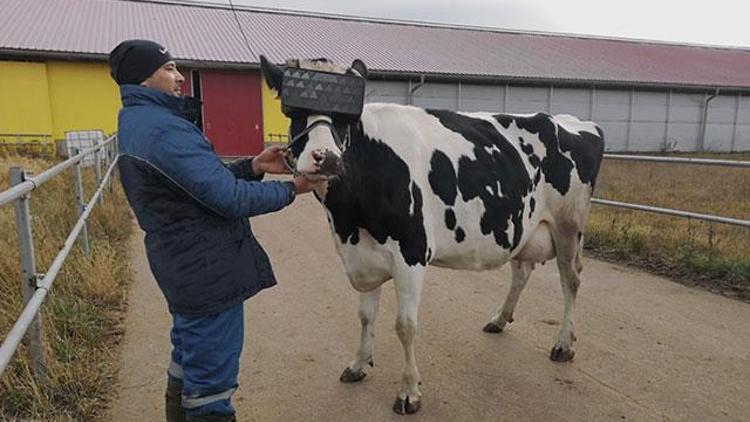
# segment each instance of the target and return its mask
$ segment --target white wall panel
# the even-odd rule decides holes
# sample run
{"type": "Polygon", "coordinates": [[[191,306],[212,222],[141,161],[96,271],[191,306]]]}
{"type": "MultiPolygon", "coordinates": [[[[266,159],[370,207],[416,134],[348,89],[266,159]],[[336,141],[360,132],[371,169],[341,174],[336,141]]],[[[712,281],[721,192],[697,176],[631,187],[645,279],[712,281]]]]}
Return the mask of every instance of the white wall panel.
{"type": "Polygon", "coordinates": [[[505,99],[505,86],[498,86],[466,84],[461,84],[461,97],[459,110],[471,112],[475,111],[498,112],[502,112],[505,99]]]}
{"type": "MultiPolygon", "coordinates": [[[[591,88],[563,88],[553,87],[551,98],[549,86],[536,87],[500,84],[490,85],[463,83],[440,83],[429,81],[414,93],[412,104],[422,107],[453,110],[522,113],[547,112],[553,114],[571,114],[583,120],[594,120],[604,130],[607,151],[625,151],[626,147],[631,151],[658,151],[665,148],[683,151],[691,151],[697,148],[702,132],[703,107],[707,95],[700,93],[673,92],[670,104],[668,91],[632,91],[632,111],[631,106],[631,91],[626,89],[595,89],[591,105],[592,93],[591,88]]],[[[715,151],[750,151],[750,96],[725,95],[719,95],[710,102],[706,132],[705,149],[715,151]]],[[[409,102],[409,82],[372,81],[367,84],[367,102],[391,102],[405,104],[409,102]]]]}

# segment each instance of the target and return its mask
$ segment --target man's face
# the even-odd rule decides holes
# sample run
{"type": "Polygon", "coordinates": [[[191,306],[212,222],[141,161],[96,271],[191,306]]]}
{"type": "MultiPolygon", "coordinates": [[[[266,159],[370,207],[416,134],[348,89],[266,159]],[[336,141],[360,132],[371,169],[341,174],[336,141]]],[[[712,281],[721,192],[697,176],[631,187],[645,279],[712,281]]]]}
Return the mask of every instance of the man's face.
{"type": "Polygon", "coordinates": [[[177,69],[176,63],[173,61],[169,61],[163,65],[151,75],[151,76],[141,83],[141,85],[162,91],[168,94],[173,95],[178,97],[182,95],[182,84],[184,81],[184,77],[177,69]]]}

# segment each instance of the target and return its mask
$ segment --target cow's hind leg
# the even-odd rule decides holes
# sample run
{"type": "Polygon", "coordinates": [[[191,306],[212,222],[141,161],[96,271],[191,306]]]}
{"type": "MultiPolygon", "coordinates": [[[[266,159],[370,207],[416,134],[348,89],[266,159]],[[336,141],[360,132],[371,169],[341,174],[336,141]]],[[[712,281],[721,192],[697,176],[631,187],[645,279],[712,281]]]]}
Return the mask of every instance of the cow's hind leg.
{"type": "Polygon", "coordinates": [[[361,336],[359,349],[353,361],[349,364],[340,377],[340,381],[348,383],[358,382],[364,379],[367,375],[363,368],[367,365],[373,367],[373,354],[372,352],[375,333],[375,322],[378,311],[381,287],[368,292],[362,292],[360,295],[359,316],[361,323],[361,336]]]}
{"type": "Polygon", "coordinates": [[[562,324],[558,332],[555,345],[551,351],[550,360],[561,362],[572,360],[575,354],[573,347],[575,339],[573,317],[577,292],[580,285],[579,275],[582,269],[580,258],[582,237],[577,229],[567,230],[563,229],[559,231],[555,241],[557,248],[557,261],[565,304],[562,324]]]}
{"type": "Polygon", "coordinates": [[[516,260],[511,260],[512,276],[512,282],[511,287],[507,295],[504,303],[491,320],[484,326],[483,331],[490,333],[500,333],[506,324],[513,321],[513,314],[520,295],[526,284],[534,267],[534,263],[516,260]]]}
{"type": "Polygon", "coordinates": [[[414,345],[417,329],[418,310],[421,299],[422,286],[425,269],[417,266],[406,269],[395,276],[394,280],[398,305],[396,327],[396,331],[403,347],[405,359],[405,364],[402,375],[401,390],[394,403],[393,410],[399,414],[411,414],[417,412],[421,405],[421,394],[419,390],[420,378],[416,364],[414,345]]]}

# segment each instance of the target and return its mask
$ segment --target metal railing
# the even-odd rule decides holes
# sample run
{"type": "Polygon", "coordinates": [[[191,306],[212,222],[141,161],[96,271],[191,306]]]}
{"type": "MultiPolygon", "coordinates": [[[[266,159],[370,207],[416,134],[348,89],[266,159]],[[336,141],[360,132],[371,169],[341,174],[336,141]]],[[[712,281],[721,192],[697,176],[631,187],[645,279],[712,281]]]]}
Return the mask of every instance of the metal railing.
{"type": "MultiPolygon", "coordinates": [[[[592,198],[591,202],[595,204],[603,205],[661,214],[686,218],[689,218],[718,223],[734,225],[750,228],[750,220],[746,220],[720,216],[658,207],[646,205],[629,203],[598,198],[592,198]]],[[[605,159],[670,163],[675,163],[699,165],[750,168],[750,161],[707,159],[700,158],[668,157],[634,155],[604,154],[605,159]]]]}
{"type": "Polygon", "coordinates": [[[615,154],[604,154],[604,159],[610,159],[630,161],[643,161],[667,163],[677,163],[690,164],[735,167],[741,167],[750,168],[750,161],[727,160],[699,158],[681,157],[665,157],[655,156],[637,155],[615,154]]]}
{"type": "Polygon", "coordinates": [[[105,186],[112,188],[112,176],[118,158],[117,151],[117,138],[113,135],[98,146],[81,151],[75,151],[73,156],[36,176],[32,176],[19,167],[13,167],[10,171],[11,188],[0,193],[0,206],[15,202],[16,227],[21,251],[22,279],[25,305],[24,309],[0,347],[0,375],[5,371],[25,334],[29,332],[29,346],[32,358],[32,365],[35,377],[40,380],[46,375],[46,361],[44,353],[42,329],[39,317],[42,305],[64,262],[75,244],[76,240],[81,237],[86,255],[90,254],[88,235],[86,221],[96,204],[103,199],[105,186]],[[37,273],[29,201],[29,193],[44,183],[73,166],[73,179],[76,186],[76,205],[79,210],[79,218],[46,273],[42,274],[37,273]],[[84,201],[84,191],[81,174],[81,161],[90,154],[95,154],[95,167],[98,186],[87,205],[84,201]],[[105,172],[102,176],[102,154],[98,151],[103,151],[105,172]]]}

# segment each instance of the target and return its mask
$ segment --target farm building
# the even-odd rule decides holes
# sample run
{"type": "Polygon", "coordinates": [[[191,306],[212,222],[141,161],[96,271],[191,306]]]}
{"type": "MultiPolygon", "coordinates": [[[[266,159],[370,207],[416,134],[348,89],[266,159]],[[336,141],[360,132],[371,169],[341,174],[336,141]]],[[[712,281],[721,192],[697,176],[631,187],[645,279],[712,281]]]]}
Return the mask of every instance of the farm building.
{"type": "Polygon", "coordinates": [[[261,53],[279,64],[292,57],[325,57],[344,64],[361,58],[370,69],[366,100],[373,102],[392,102],[463,111],[567,113],[598,122],[604,129],[609,151],[709,150],[714,151],[750,151],[750,49],[730,48],[559,34],[521,32],[487,28],[361,18],[242,7],[233,12],[228,6],[169,0],[4,0],[0,26],[0,140],[42,142],[63,139],[66,131],[99,129],[113,133],[120,104],[117,87],[110,78],[106,61],[108,52],[123,39],[146,38],[167,45],[186,78],[185,92],[203,100],[202,128],[221,156],[238,156],[259,152],[265,142],[285,141],[287,125],[273,93],[267,89],[258,71],[261,53]]]}

